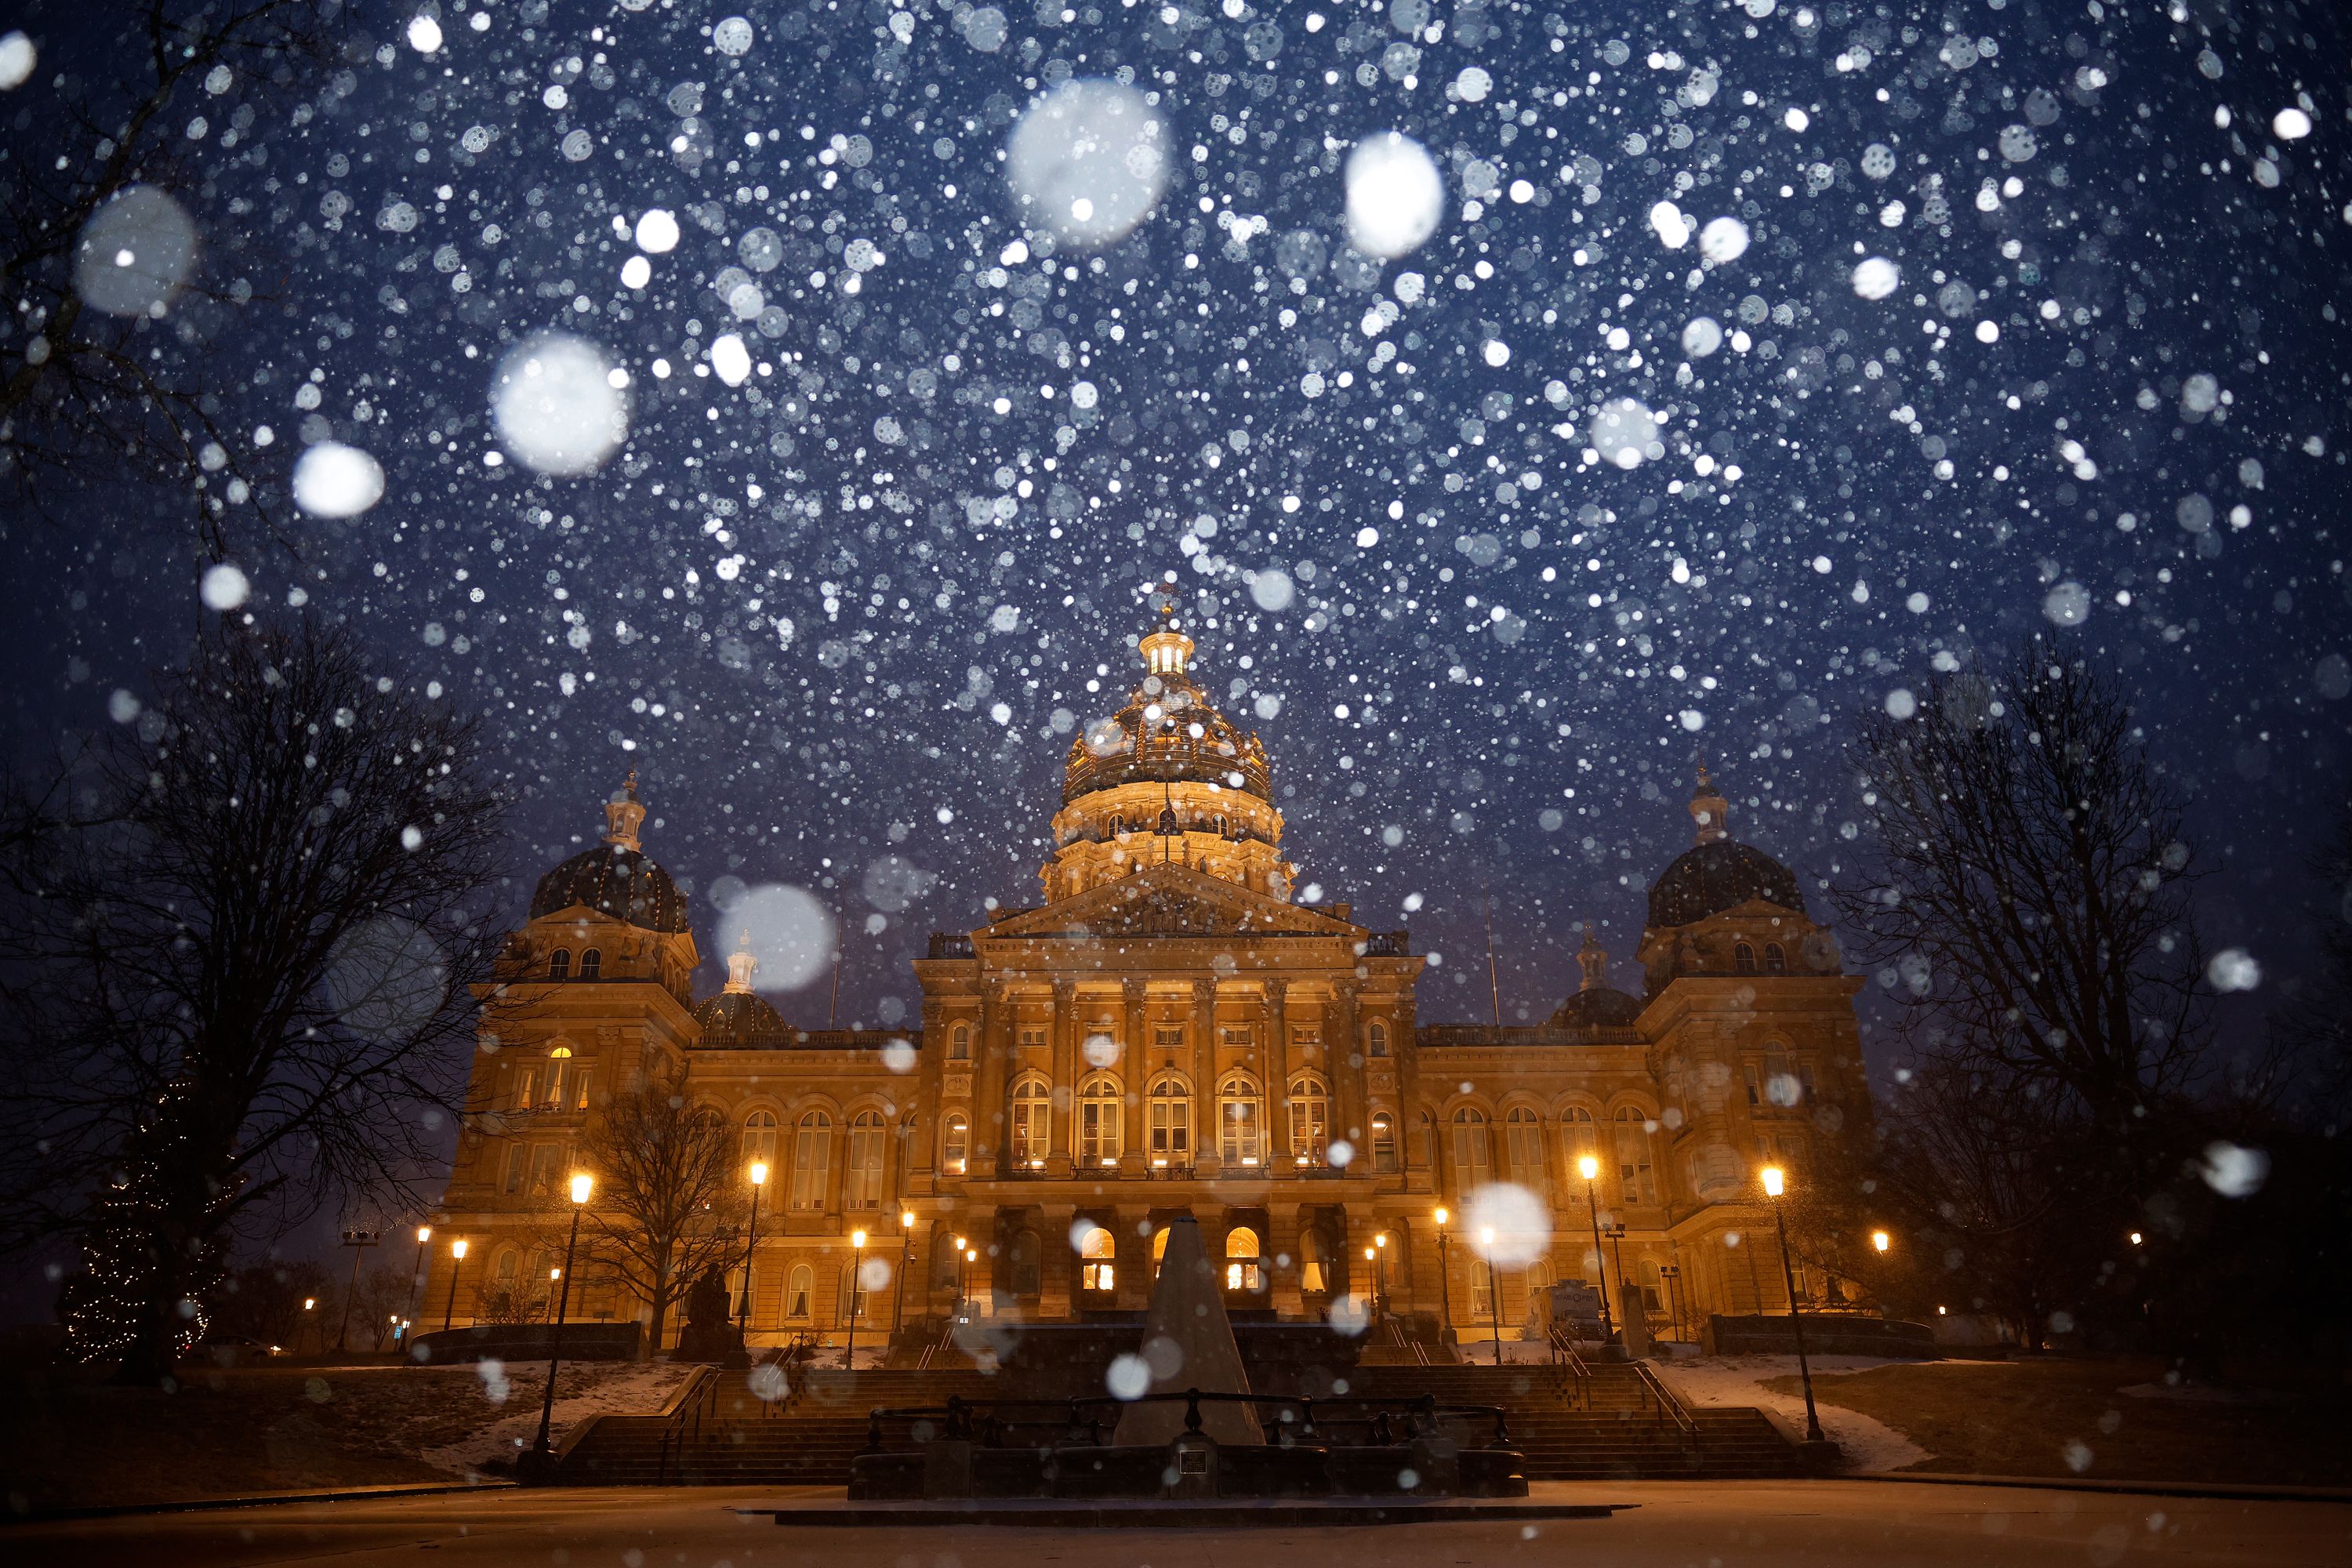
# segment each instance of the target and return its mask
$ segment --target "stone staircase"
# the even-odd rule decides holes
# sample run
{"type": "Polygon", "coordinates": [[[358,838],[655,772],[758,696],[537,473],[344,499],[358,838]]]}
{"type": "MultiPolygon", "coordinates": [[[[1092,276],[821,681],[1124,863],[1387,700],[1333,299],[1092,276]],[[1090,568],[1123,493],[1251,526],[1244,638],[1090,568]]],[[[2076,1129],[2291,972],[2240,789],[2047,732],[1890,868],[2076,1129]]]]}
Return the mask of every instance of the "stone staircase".
{"type": "MultiPolygon", "coordinates": [[[[871,1408],[943,1405],[950,1396],[979,1399],[1008,1397],[1007,1380],[968,1369],[810,1371],[793,1398],[775,1405],[754,1397],[746,1373],[720,1373],[691,1399],[686,1421],[665,1415],[605,1416],[564,1455],[558,1477],[568,1484],[847,1485],[853,1458],[866,1444],[871,1408]]],[[[1549,1365],[1415,1364],[1362,1364],[1347,1392],[1378,1398],[1500,1406],[1529,1480],[1790,1477],[1802,1474],[1797,1451],[1754,1409],[1690,1409],[1696,1441],[1657,1408],[1633,1365],[1594,1362],[1583,1384],[1549,1365]]]]}
{"type": "Polygon", "coordinates": [[[1686,1433],[1657,1406],[1632,1363],[1595,1361],[1581,1384],[1563,1369],[1549,1365],[1365,1365],[1359,1368],[1349,1393],[1397,1400],[1432,1395],[1441,1404],[1484,1405],[1503,1408],[1513,1446],[1522,1453],[1528,1480],[1793,1477],[1803,1473],[1799,1453],[1759,1411],[1750,1408],[1686,1408],[1696,1433],[1686,1433]]]}

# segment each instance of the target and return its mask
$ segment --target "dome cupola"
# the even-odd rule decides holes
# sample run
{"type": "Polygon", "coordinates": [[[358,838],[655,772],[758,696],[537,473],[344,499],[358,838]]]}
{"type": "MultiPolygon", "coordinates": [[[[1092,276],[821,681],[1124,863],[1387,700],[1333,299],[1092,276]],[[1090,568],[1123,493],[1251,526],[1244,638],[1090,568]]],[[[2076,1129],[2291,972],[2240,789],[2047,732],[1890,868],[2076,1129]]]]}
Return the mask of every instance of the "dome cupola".
{"type": "Polygon", "coordinates": [[[540,879],[528,911],[534,921],[580,907],[643,929],[667,933],[686,932],[688,928],[687,906],[668,874],[641,852],[639,835],[646,811],[637,795],[635,770],[605,804],[606,833],[602,843],[566,860],[540,879]]]}
{"type": "Polygon", "coordinates": [[[1703,764],[1688,808],[1694,825],[1696,843],[1667,866],[1650,889],[1648,924],[1653,928],[1683,927],[1758,900],[1804,914],[1804,904],[1796,875],[1768,854],[1730,837],[1728,801],[1717,789],[1703,764]]]}

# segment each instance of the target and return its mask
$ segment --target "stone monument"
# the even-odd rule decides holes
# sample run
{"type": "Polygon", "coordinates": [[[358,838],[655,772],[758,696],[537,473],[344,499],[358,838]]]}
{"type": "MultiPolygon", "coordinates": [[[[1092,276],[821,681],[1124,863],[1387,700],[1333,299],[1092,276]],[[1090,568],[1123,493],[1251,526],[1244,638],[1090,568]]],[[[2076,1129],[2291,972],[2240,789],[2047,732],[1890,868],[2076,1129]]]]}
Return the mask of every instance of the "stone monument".
{"type": "MultiPolygon", "coordinates": [[[[1148,1393],[1252,1393],[1223,1301],[1213,1260],[1207,1256],[1195,1218],[1183,1215],[1171,1223],[1143,1331],[1140,1352],[1153,1372],[1148,1393]]],[[[1132,1403],[1123,1410],[1112,1442],[1118,1447],[1160,1447],[1172,1442],[1186,1431],[1186,1405],[1179,1400],[1132,1403]]],[[[1202,1431],[1220,1444],[1234,1446],[1263,1444],[1263,1431],[1249,1404],[1205,1400],[1201,1405],[1202,1431]]]]}

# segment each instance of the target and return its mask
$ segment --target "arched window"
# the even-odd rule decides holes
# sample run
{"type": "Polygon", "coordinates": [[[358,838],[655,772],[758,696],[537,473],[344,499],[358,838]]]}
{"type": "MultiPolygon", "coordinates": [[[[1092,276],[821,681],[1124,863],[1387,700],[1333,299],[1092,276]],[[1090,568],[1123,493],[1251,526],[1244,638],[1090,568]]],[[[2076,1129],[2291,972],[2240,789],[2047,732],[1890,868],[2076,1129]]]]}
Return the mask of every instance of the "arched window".
{"type": "Polygon", "coordinates": [[[1549,1188],[1545,1161],[1539,1119],[1535,1110],[1523,1105],[1513,1107],[1506,1115],[1506,1143],[1511,1180],[1549,1201],[1549,1188]]]}
{"type": "Polygon", "coordinates": [[[1328,1088],[1318,1077],[1308,1072],[1292,1079],[1290,1085],[1290,1146],[1297,1165],[1323,1163],[1328,1147],[1329,1100],[1328,1088]]]}
{"type": "Polygon", "coordinates": [[[520,1253],[515,1249],[509,1247],[499,1254],[494,1270],[494,1278],[500,1288],[511,1289],[515,1282],[520,1263],[520,1253]]]}
{"type": "Polygon", "coordinates": [[[565,980],[571,975],[572,953],[568,949],[559,948],[551,952],[548,961],[548,977],[552,980],[565,980]]]}
{"type": "Polygon", "coordinates": [[[870,1110],[857,1113],[850,1124],[845,1207],[854,1210],[872,1210],[881,1206],[884,1182],[885,1123],[879,1113],[870,1110]]]}
{"type": "Polygon", "coordinates": [[[1153,1081],[1149,1097],[1150,1154],[1154,1167],[1188,1165],[1191,1158],[1190,1132],[1191,1096],[1188,1089],[1177,1076],[1169,1073],[1153,1081]]]}
{"type": "Polygon", "coordinates": [[[1584,1156],[1598,1156],[1597,1127],[1590,1110],[1581,1107],[1570,1107],[1563,1117],[1563,1130],[1570,1170],[1581,1179],[1579,1163],[1584,1156]]]}
{"type": "Polygon", "coordinates": [[[1656,1202],[1648,1119],[1643,1112],[1626,1107],[1616,1113],[1621,1197],[1626,1204],[1656,1202]]]}
{"type": "Polygon", "coordinates": [[[1262,1129],[1263,1112],[1256,1084],[1244,1074],[1234,1073],[1224,1079],[1219,1089],[1219,1155],[1223,1163],[1254,1166],[1263,1163],[1262,1129]]]}
{"type": "Polygon", "coordinates": [[[1079,1250],[1081,1260],[1081,1289],[1092,1292],[1110,1292],[1114,1288],[1115,1239],[1110,1231],[1100,1226],[1097,1226],[1083,1236],[1079,1250]]]}
{"type": "Polygon", "coordinates": [[[1016,1167],[1038,1168],[1043,1166],[1050,1146],[1050,1091],[1042,1079],[1029,1078],[1016,1085],[1012,1095],[1012,1152],[1016,1167]]]}
{"type": "Polygon", "coordinates": [[[1260,1256],[1260,1242],[1256,1231],[1245,1226],[1237,1226],[1228,1233],[1225,1247],[1225,1289],[1230,1291],[1255,1293],[1263,1289],[1263,1272],[1260,1256]]]}
{"type": "Polygon", "coordinates": [[[1327,1294],[1336,1287],[1336,1280],[1330,1260],[1330,1242],[1319,1226],[1309,1226],[1303,1228],[1300,1235],[1302,1294],[1312,1296],[1327,1294]]]}
{"type": "Polygon", "coordinates": [[[1375,1173],[1394,1173],[1399,1168],[1399,1153],[1393,1120],[1385,1111],[1373,1115],[1371,1126],[1372,1167],[1375,1173]]]}
{"type": "Polygon", "coordinates": [[[825,1206],[829,1172],[831,1132],[830,1117],[822,1110],[811,1110],[801,1117],[793,1156],[790,1205],[795,1211],[819,1211],[825,1206]]]}
{"type": "Polygon", "coordinates": [[[1077,1104],[1078,1121],[1078,1155],[1083,1163],[1097,1166],[1116,1165],[1123,1149],[1123,1101],[1118,1079],[1108,1074],[1097,1074],[1082,1085],[1077,1104]]]}
{"type": "Polygon", "coordinates": [[[590,948],[583,952],[580,957],[578,977],[583,980],[593,980],[600,977],[602,959],[601,949],[590,948]]]}
{"type": "Polygon", "coordinates": [[[790,1270],[787,1286],[785,1316],[788,1321],[804,1321],[809,1318],[814,1288],[814,1269],[804,1263],[796,1265],[790,1270]]]}
{"type": "Polygon", "coordinates": [[[968,1123],[961,1114],[951,1114],[944,1118],[941,1152],[941,1166],[944,1173],[960,1176],[966,1173],[968,1163],[968,1123]]]}
{"type": "Polygon", "coordinates": [[[971,1028],[969,1024],[960,1022],[953,1026],[950,1032],[950,1058],[955,1060],[966,1060],[970,1059],[971,1028]]]}
{"type": "Polygon", "coordinates": [[[1742,942],[1736,944],[1734,950],[1734,967],[1736,972],[1741,973],[1754,973],[1757,967],[1754,949],[1748,942],[1742,942]]]}
{"type": "Polygon", "coordinates": [[[1012,1237],[1010,1252],[1009,1282],[1013,1294],[1023,1297],[1034,1297],[1041,1293],[1041,1265],[1042,1250],[1038,1236],[1034,1231],[1024,1229],[1012,1237]]]}
{"type": "Polygon", "coordinates": [[[1158,1278],[1167,1247],[1170,1232],[1169,1227],[1163,1226],[1154,1235],[1151,1249],[1151,1270],[1154,1280],[1158,1278]]]}
{"type": "Polygon", "coordinates": [[[1486,1118],[1481,1110],[1466,1106],[1457,1110],[1453,1118],[1455,1173],[1458,1191],[1465,1195],[1488,1184],[1491,1179],[1491,1152],[1486,1118]]]}
{"type": "Polygon", "coordinates": [[[566,1093],[572,1071],[572,1052],[568,1047],[558,1045],[549,1051],[549,1060],[536,1090],[538,1108],[554,1110],[565,1110],[571,1104],[566,1093]]]}
{"type": "Polygon", "coordinates": [[[1368,1055],[1373,1058],[1384,1058],[1389,1055],[1389,1036],[1388,1027],[1384,1021],[1375,1020],[1370,1024],[1368,1030],[1368,1055]]]}
{"type": "Polygon", "coordinates": [[[742,1163],[748,1168],[754,1161],[775,1168],[778,1122],[773,1112],[764,1110],[751,1111],[744,1121],[742,1136],[742,1163]]]}
{"type": "Polygon", "coordinates": [[[1780,942],[1767,942],[1763,951],[1763,967],[1766,973],[1783,974],[1787,973],[1787,963],[1785,950],[1780,942]]]}

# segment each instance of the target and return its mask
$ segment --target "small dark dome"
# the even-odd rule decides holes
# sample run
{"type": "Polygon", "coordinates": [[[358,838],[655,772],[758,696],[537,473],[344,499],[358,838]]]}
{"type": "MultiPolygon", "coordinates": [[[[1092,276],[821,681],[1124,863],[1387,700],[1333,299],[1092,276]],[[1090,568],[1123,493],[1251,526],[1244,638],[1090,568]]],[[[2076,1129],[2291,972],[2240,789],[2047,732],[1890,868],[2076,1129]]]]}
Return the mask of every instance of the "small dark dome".
{"type": "Polygon", "coordinates": [[[642,853],[606,842],[569,858],[541,879],[530,907],[530,918],[536,919],[580,905],[645,929],[673,933],[688,931],[687,906],[668,874],[642,853]]]}
{"type": "Polygon", "coordinates": [[[695,1009],[695,1016],[702,1029],[701,1046],[705,1048],[782,1048],[797,1043],[797,1034],[765,999],[754,993],[729,991],[709,998],[695,1009]]]}
{"type": "Polygon", "coordinates": [[[1648,923],[1652,928],[1671,928],[1687,925],[1758,899],[1803,914],[1804,905],[1796,875],[1761,850],[1726,837],[1697,845],[1680,855],[1654,882],[1650,892],[1648,923]]]}
{"type": "Polygon", "coordinates": [[[1570,994],[1552,1016],[1549,1026],[1561,1029],[1632,1028],[1643,1009],[1641,1001],[1610,986],[1589,986],[1570,994]]]}

